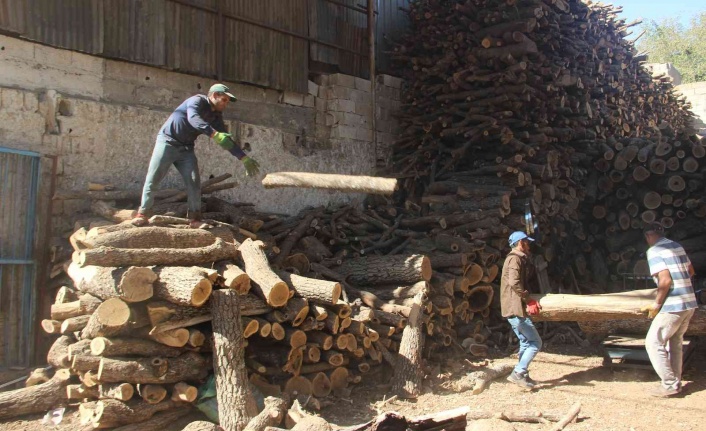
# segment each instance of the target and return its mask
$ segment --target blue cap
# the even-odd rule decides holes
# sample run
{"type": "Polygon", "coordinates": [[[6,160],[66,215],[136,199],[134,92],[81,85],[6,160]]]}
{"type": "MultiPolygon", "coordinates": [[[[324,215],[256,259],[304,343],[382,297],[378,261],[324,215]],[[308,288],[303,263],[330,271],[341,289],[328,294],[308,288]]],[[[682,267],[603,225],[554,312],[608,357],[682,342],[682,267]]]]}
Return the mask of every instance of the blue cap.
{"type": "Polygon", "coordinates": [[[526,239],[530,241],[534,241],[534,239],[529,237],[527,234],[521,231],[514,231],[509,237],[508,242],[511,247],[512,247],[519,241],[523,239],[526,239]]]}

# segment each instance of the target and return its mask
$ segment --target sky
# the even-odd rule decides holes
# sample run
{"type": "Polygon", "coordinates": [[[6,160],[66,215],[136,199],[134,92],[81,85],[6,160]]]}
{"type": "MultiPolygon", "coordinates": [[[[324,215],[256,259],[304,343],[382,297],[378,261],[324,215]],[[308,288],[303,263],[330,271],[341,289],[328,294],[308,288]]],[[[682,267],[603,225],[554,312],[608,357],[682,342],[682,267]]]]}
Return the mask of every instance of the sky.
{"type": "Polygon", "coordinates": [[[642,18],[645,23],[651,20],[659,22],[666,18],[675,18],[680,20],[683,24],[687,25],[691,17],[700,12],[706,12],[706,0],[607,0],[603,0],[602,3],[611,4],[615,6],[623,6],[623,12],[619,16],[625,18],[626,22],[630,22],[638,18],[642,18]]]}

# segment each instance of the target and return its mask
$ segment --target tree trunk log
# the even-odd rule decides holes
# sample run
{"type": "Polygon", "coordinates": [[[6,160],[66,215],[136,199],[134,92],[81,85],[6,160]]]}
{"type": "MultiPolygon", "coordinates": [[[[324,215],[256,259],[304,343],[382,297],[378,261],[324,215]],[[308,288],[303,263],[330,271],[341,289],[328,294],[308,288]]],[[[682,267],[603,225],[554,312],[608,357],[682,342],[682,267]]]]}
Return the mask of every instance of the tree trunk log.
{"type": "Polygon", "coordinates": [[[72,257],[73,261],[82,267],[90,265],[120,267],[134,265],[150,266],[159,265],[186,266],[207,263],[234,258],[237,254],[236,244],[228,243],[217,237],[215,242],[208,246],[197,248],[176,249],[168,248],[140,249],[121,249],[109,247],[103,247],[75,252],[72,257]]]}
{"type": "Polygon", "coordinates": [[[258,284],[253,290],[265,298],[268,304],[274,307],[279,307],[285,305],[289,298],[289,288],[286,283],[279,278],[271,269],[263,250],[264,244],[262,241],[254,241],[247,239],[242,244],[239,249],[245,264],[245,270],[252,280],[258,284]]]}
{"type": "Polygon", "coordinates": [[[299,172],[277,172],[279,173],[268,173],[262,181],[263,187],[268,188],[289,187],[322,189],[335,190],[347,192],[391,195],[397,188],[397,180],[392,178],[386,178],[352,175],[323,174],[299,172]]]}
{"type": "Polygon", "coordinates": [[[127,331],[148,325],[149,323],[146,312],[141,305],[136,305],[131,309],[129,305],[117,297],[108,299],[103,303],[94,311],[85,327],[82,331],[81,336],[85,339],[100,336],[108,337],[126,333],[127,331]]]}
{"type": "Polygon", "coordinates": [[[639,311],[641,307],[652,304],[656,296],[656,289],[646,289],[626,292],[591,295],[567,295],[561,294],[531,295],[534,299],[538,300],[542,308],[540,314],[531,318],[535,321],[590,321],[636,319],[643,319],[646,315],[639,311]]]}
{"type": "Polygon", "coordinates": [[[161,385],[147,384],[145,385],[141,384],[136,385],[137,392],[142,399],[149,404],[156,404],[164,400],[167,394],[167,390],[161,385]]]}
{"type": "Polygon", "coordinates": [[[221,427],[211,422],[203,421],[195,421],[186,426],[182,431],[221,431],[221,427]]]}
{"type": "Polygon", "coordinates": [[[264,431],[265,427],[270,426],[275,426],[281,423],[288,409],[288,401],[278,398],[269,396],[264,399],[264,409],[250,421],[244,429],[244,431],[264,431]]]}
{"type": "Polygon", "coordinates": [[[253,417],[257,416],[257,408],[248,383],[247,370],[245,366],[243,351],[243,343],[240,313],[239,296],[237,292],[220,290],[214,293],[211,306],[213,317],[214,349],[213,360],[214,372],[216,379],[220,423],[225,431],[241,431],[253,417]]]}
{"type": "Polygon", "coordinates": [[[166,266],[155,268],[155,271],[159,278],[154,287],[156,297],[163,299],[176,304],[186,306],[199,307],[205,303],[211,295],[212,289],[212,284],[205,269],[200,267],[166,266]]]}
{"type": "Polygon", "coordinates": [[[98,380],[103,383],[117,383],[124,382],[145,384],[150,383],[158,384],[167,383],[176,383],[182,381],[196,381],[205,377],[210,367],[210,360],[194,352],[188,352],[174,359],[155,358],[149,358],[129,360],[102,358],[98,371],[98,380]]]}
{"type": "Polygon", "coordinates": [[[157,404],[150,404],[139,401],[134,401],[127,403],[121,401],[105,399],[97,402],[91,422],[93,427],[98,429],[116,427],[122,425],[132,424],[145,421],[149,419],[157,413],[181,407],[181,403],[176,403],[170,400],[164,401],[157,404]]]}
{"type": "Polygon", "coordinates": [[[207,230],[201,229],[183,229],[163,227],[144,227],[139,229],[122,230],[106,233],[91,238],[87,238],[81,242],[89,248],[105,247],[134,249],[169,248],[181,249],[206,247],[213,244],[218,237],[229,243],[235,242],[232,232],[226,228],[215,228],[207,230]]]}
{"type": "Polygon", "coordinates": [[[232,263],[221,263],[216,266],[220,275],[223,279],[222,283],[225,287],[236,290],[241,295],[248,293],[251,287],[250,277],[238,266],[232,263]]]}
{"type": "Polygon", "coordinates": [[[99,385],[97,388],[100,399],[114,399],[122,401],[126,401],[131,399],[134,394],[134,388],[132,384],[128,383],[117,383],[115,384],[111,384],[99,385]]]}
{"type": "Polygon", "coordinates": [[[92,355],[104,357],[122,357],[126,356],[149,357],[157,357],[174,358],[180,356],[184,351],[180,349],[167,346],[150,340],[135,338],[111,338],[97,337],[90,341],[90,350],[92,355]]]}
{"type": "MultiPolygon", "coordinates": [[[[176,408],[156,413],[150,419],[137,423],[122,426],[114,429],[113,431],[162,431],[167,430],[174,426],[176,422],[193,412],[193,410],[190,406],[181,404],[176,408]]],[[[211,426],[211,430],[215,430],[216,425],[208,422],[211,426]]]]}
{"type": "Polygon", "coordinates": [[[340,298],[341,292],[341,285],[337,282],[304,277],[284,271],[277,271],[277,275],[290,286],[294,289],[296,294],[312,302],[322,304],[336,304],[340,298]]]}
{"type": "Polygon", "coordinates": [[[214,211],[224,213],[228,215],[231,223],[253,233],[257,233],[264,223],[263,221],[249,216],[247,215],[237,207],[221,199],[214,197],[209,197],[206,202],[206,205],[210,211],[214,211]]]}
{"type": "Polygon", "coordinates": [[[67,302],[69,303],[53,304],[51,307],[51,318],[54,320],[62,321],[68,318],[92,314],[102,302],[100,299],[88,294],[82,294],[77,301],[67,302]]]}
{"type": "MultiPolygon", "coordinates": [[[[610,333],[646,335],[650,327],[652,320],[643,315],[629,318],[624,318],[624,320],[601,320],[579,321],[579,325],[582,331],[587,334],[606,335],[610,333]]],[[[706,309],[702,306],[698,308],[690,321],[688,329],[685,335],[698,336],[702,336],[706,335],[706,309]]]]}
{"type": "Polygon", "coordinates": [[[151,298],[153,293],[153,284],[157,277],[152,269],[144,267],[133,267],[123,268],[92,266],[81,267],[72,262],[68,269],[68,274],[74,282],[74,286],[81,292],[87,293],[104,300],[115,297],[119,297],[127,302],[140,302],[151,298]]]}
{"type": "Polygon", "coordinates": [[[389,284],[398,283],[403,284],[407,283],[412,284],[422,280],[430,281],[432,273],[432,267],[428,258],[422,255],[394,255],[390,256],[373,256],[350,259],[345,261],[337,268],[338,272],[347,277],[351,283],[360,284],[389,284]]]}
{"type": "Polygon", "coordinates": [[[402,339],[400,345],[398,363],[393,377],[392,384],[393,392],[402,398],[417,398],[421,392],[421,380],[422,376],[421,363],[421,357],[424,340],[424,333],[422,329],[423,318],[422,307],[424,292],[420,292],[415,297],[415,305],[413,306],[408,319],[407,325],[403,331],[402,339]]]}
{"type": "Polygon", "coordinates": [[[66,404],[67,398],[65,386],[69,383],[70,377],[70,373],[68,369],[59,369],[55,374],[48,382],[37,385],[10,391],[0,393],[0,419],[5,419],[32,413],[44,412],[62,405],[66,404]]]}

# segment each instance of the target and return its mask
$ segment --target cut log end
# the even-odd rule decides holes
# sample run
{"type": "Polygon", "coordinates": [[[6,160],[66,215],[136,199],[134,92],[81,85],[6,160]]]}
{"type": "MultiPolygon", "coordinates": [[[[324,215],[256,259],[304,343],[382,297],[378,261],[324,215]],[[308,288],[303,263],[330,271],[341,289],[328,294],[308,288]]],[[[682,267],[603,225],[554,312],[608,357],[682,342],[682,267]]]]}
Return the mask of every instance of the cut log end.
{"type": "Polygon", "coordinates": [[[267,300],[268,304],[274,307],[280,307],[286,305],[286,304],[290,297],[290,293],[288,285],[284,282],[279,282],[274,284],[271,290],[268,295],[267,300]]]}

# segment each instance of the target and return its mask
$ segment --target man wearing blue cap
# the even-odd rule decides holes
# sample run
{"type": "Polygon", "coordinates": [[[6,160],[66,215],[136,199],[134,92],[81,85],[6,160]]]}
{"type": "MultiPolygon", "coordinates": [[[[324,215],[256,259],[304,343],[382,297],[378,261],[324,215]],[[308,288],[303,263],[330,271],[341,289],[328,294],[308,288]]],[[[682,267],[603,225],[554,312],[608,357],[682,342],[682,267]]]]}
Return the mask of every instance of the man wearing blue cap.
{"type": "Polygon", "coordinates": [[[253,159],[246,155],[234,141],[231,134],[226,132],[222,114],[230,102],[238,100],[229,92],[229,88],[222,84],[215,84],[209,88],[208,95],[196,95],[189,98],[179,105],[159,130],[149,166],[143,190],[140,208],[132,223],[137,226],[148,225],[149,212],[154,203],[153,193],[165,176],[172,165],[179,171],[185,183],[187,195],[188,213],[191,228],[207,227],[201,221],[201,186],[197,159],[194,152],[195,139],[202,134],[209,136],[219,145],[243,162],[247,175],[251,176],[259,174],[259,164],[253,159]]]}
{"type": "Polygon", "coordinates": [[[517,231],[511,234],[508,241],[512,249],[506,258],[503,266],[500,289],[501,311],[503,317],[507,319],[518,338],[520,343],[518,363],[508,378],[508,380],[528,389],[534,388],[535,382],[529,377],[528,366],[542,347],[542,341],[537,330],[528,316],[525,306],[530,304],[530,310],[532,314],[538,313],[539,308],[536,302],[529,299],[529,293],[527,287],[531,262],[529,258],[530,248],[530,241],[535,241],[523,232],[517,231]]]}

